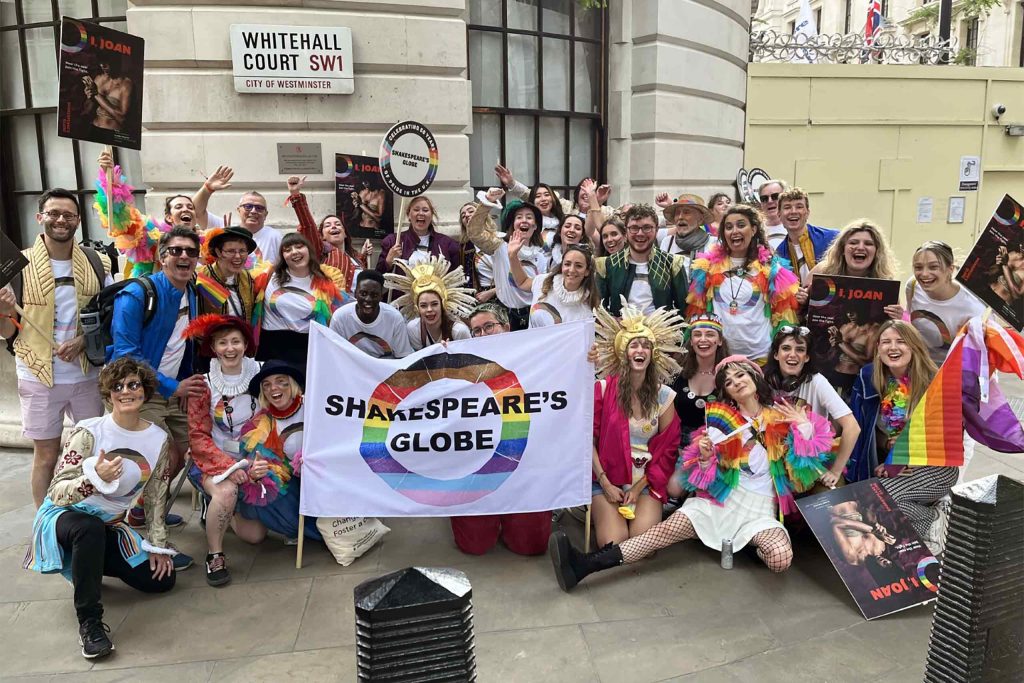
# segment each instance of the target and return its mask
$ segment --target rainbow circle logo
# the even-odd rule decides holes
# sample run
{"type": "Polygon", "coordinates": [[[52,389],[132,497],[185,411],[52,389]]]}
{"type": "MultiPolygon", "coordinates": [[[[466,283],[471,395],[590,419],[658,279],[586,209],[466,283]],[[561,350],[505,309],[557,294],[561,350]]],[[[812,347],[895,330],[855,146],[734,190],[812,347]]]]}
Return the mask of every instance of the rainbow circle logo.
{"type": "Polygon", "coordinates": [[[349,155],[336,154],[336,180],[342,180],[351,176],[354,172],[354,163],[349,155]]]}
{"type": "Polygon", "coordinates": [[[360,454],[369,468],[393,490],[418,503],[436,506],[454,506],[479,500],[498,489],[518,467],[528,441],[530,419],[527,413],[509,409],[510,405],[522,405],[525,394],[515,373],[496,363],[472,354],[453,354],[443,353],[422,358],[403,370],[397,371],[377,386],[368,401],[368,416],[364,421],[360,454]],[[475,471],[465,476],[453,479],[441,479],[414,472],[394,458],[387,445],[391,414],[404,399],[426,383],[445,378],[486,385],[499,407],[501,422],[500,440],[487,460],[475,471]],[[368,417],[372,413],[386,417],[368,417]],[[374,405],[379,411],[372,411],[374,405]]]}
{"type": "Polygon", "coordinates": [[[81,52],[88,45],[88,36],[84,24],[72,19],[64,18],[65,25],[61,37],[61,51],[66,53],[73,54],[81,52]]]}
{"type": "Polygon", "coordinates": [[[439,164],[439,156],[437,142],[428,128],[422,124],[415,121],[405,121],[397,124],[390,129],[382,140],[379,157],[381,175],[387,187],[398,196],[413,197],[423,194],[433,183],[437,175],[439,164]],[[402,173],[396,172],[396,167],[401,167],[402,173]],[[398,157],[400,161],[394,162],[393,157],[398,157]],[[398,179],[398,175],[405,179],[398,179]]]}
{"type": "Polygon", "coordinates": [[[815,291],[810,300],[810,305],[815,306],[825,306],[831,303],[835,298],[837,294],[837,287],[835,281],[831,278],[813,278],[812,287],[815,291]],[[814,286],[820,281],[825,283],[824,295],[819,298],[817,294],[821,291],[821,287],[814,286]]]}
{"type": "Polygon", "coordinates": [[[1002,204],[993,215],[993,220],[1005,226],[1016,226],[1020,223],[1022,216],[1022,207],[1007,197],[1009,207],[1012,212],[1012,216],[1008,219],[1001,216],[999,211],[1002,207],[1002,204]]]}
{"type": "Polygon", "coordinates": [[[935,557],[929,556],[919,561],[917,568],[917,575],[919,582],[929,590],[933,592],[938,592],[938,588],[937,583],[939,579],[939,562],[935,557]],[[928,571],[931,566],[934,566],[934,570],[928,571]],[[928,574],[931,574],[930,579],[928,574]]]}

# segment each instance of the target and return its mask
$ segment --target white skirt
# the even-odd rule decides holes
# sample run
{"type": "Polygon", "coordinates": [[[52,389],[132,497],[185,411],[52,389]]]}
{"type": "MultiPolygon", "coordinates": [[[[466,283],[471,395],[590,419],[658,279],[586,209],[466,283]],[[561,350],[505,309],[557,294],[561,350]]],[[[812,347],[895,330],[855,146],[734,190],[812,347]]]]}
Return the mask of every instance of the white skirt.
{"type": "Polygon", "coordinates": [[[778,528],[789,534],[778,520],[774,496],[764,496],[747,490],[738,485],[730,494],[722,506],[718,505],[710,499],[694,496],[689,497],[678,512],[685,515],[691,522],[700,540],[709,548],[721,550],[723,539],[731,539],[733,543],[733,550],[737,551],[746,546],[754,535],[766,530],[778,528]]]}

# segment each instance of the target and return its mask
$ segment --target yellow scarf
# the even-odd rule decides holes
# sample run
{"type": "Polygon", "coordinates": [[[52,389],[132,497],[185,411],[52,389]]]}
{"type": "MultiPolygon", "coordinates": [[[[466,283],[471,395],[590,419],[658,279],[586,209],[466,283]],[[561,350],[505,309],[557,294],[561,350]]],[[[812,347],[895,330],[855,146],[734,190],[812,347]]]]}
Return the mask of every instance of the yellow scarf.
{"type": "MultiPolygon", "coordinates": [[[[808,271],[812,271],[816,264],[816,260],[814,246],[809,236],[809,232],[805,229],[801,234],[799,240],[799,245],[808,271]]],[[[799,280],[803,280],[796,251],[793,247],[792,243],[787,236],[787,247],[792,270],[799,280]]]]}
{"type": "MultiPolygon", "coordinates": [[[[53,350],[48,342],[53,340],[55,309],[55,284],[48,251],[41,234],[33,246],[24,252],[30,263],[23,271],[22,305],[25,316],[33,325],[23,324],[14,343],[15,354],[46,387],[53,387],[53,350]],[[49,335],[48,340],[39,330],[49,335]]],[[[96,282],[95,272],[81,248],[76,243],[72,250],[72,260],[74,284],[79,308],[101,289],[103,282],[96,282]]],[[[84,353],[80,357],[83,374],[90,368],[84,353]]],[[[105,272],[109,273],[110,266],[108,257],[100,253],[105,272]]]]}

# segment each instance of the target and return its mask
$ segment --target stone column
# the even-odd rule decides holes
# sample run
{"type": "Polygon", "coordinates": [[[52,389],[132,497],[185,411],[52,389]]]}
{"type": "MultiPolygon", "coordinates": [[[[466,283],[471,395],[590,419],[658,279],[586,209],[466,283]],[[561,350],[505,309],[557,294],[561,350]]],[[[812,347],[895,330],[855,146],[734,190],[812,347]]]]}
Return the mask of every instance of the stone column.
{"type": "Polygon", "coordinates": [[[664,191],[673,196],[685,191],[707,197],[716,191],[729,191],[743,160],[744,122],[750,7],[750,0],[626,0],[609,4],[610,34],[609,56],[608,171],[617,202],[652,202],[656,193],[664,191]]]}

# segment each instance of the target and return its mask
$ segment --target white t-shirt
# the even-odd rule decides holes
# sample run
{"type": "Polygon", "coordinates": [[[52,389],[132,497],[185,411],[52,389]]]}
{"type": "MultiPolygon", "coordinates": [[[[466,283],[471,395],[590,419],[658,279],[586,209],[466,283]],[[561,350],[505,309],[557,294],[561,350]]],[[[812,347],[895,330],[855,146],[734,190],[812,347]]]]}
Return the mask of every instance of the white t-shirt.
{"type": "Polygon", "coordinates": [[[629,292],[627,299],[629,303],[642,311],[646,314],[650,314],[655,310],[652,291],[649,281],[649,266],[648,262],[637,262],[630,259],[630,263],[635,266],[635,274],[629,292]]]}
{"type": "MultiPolygon", "coordinates": [[[[791,249],[796,258],[797,262],[791,265],[794,267],[799,274],[799,279],[801,283],[807,280],[810,270],[808,267],[801,248],[799,244],[794,244],[791,242],[787,242],[787,252],[791,249]]],[[[786,258],[790,258],[788,254],[786,258]]]]}
{"type": "MultiPolygon", "coordinates": [[[[55,315],[53,340],[57,346],[77,336],[79,308],[74,282],[72,260],[49,260],[54,280],[55,315]]],[[[90,366],[88,372],[83,374],[79,358],[67,363],[54,355],[52,359],[54,384],[73,384],[87,380],[94,381],[98,378],[99,368],[90,366]]],[[[21,360],[15,358],[17,379],[38,382],[39,380],[21,360]]],[[[108,273],[102,286],[106,287],[113,282],[108,273]]],[[[88,276],[93,277],[91,267],[88,276]]]]}
{"type": "Polygon", "coordinates": [[[788,233],[783,225],[781,223],[776,225],[765,225],[765,232],[771,249],[773,253],[776,252],[780,244],[788,238],[788,233]]]}
{"type": "Polygon", "coordinates": [[[227,287],[229,294],[226,311],[228,315],[233,315],[244,319],[245,317],[239,293],[236,284],[236,275],[231,275],[224,278],[224,282],[227,287]]]}
{"type": "MultiPolygon", "coordinates": [[[[532,291],[521,289],[517,286],[511,273],[507,242],[503,242],[492,255],[493,275],[498,300],[506,306],[515,309],[531,306],[532,301],[532,291]]],[[[529,278],[548,272],[549,258],[542,248],[534,246],[524,246],[519,253],[519,258],[523,268],[529,278]]]]}
{"type": "Polygon", "coordinates": [[[494,283],[493,274],[493,259],[490,255],[477,250],[475,257],[475,266],[481,291],[492,288],[494,283]]]}
{"type": "Polygon", "coordinates": [[[834,421],[852,413],[851,409],[825,377],[821,373],[816,373],[811,376],[810,380],[801,384],[796,393],[798,405],[802,403],[810,406],[811,411],[818,415],[834,421]]]}
{"type": "MultiPolygon", "coordinates": [[[[714,298],[714,311],[722,320],[724,338],[728,340],[731,353],[744,355],[752,359],[766,358],[770,350],[771,342],[771,331],[769,318],[766,312],[769,305],[767,294],[754,288],[749,266],[744,276],[738,277],[735,270],[731,270],[719,287],[710,293],[714,298]]],[[[743,258],[731,258],[733,268],[743,265],[743,258]]]]}
{"type": "Polygon", "coordinates": [[[944,361],[954,338],[961,328],[969,319],[982,313],[986,306],[963,286],[958,286],[958,292],[948,300],[940,301],[931,298],[912,277],[906,284],[906,296],[912,324],[922,336],[932,360],[939,366],[944,361]]]}
{"type": "Polygon", "coordinates": [[[272,265],[276,265],[278,261],[282,235],[278,230],[269,226],[265,226],[252,235],[257,245],[255,270],[261,268],[260,261],[268,262],[272,265]]]}
{"type": "Polygon", "coordinates": [[[583,295],[582,291],[568,292],[562,287],[562,274],[555,274],[551,289],[546,295],[542,293],[543,285],[548,276],[538,276],[533,279],[532,286],[533,302],[531,307],[529,327],[534,328],[592,318],[593,314],[589,304],[589,298],[583,295]],[[571,299],[565,302],[562,297],[571,299]]]}
{"type": "MultiPolygon", "coordinates": [[[[775,490],[770,471],[767,451],[763,445],[755,439],[755,428],[751,425],[731,438],[742,439],[745,447],[749,444],[749,451],[748,462],[740,467],[739,484],[745,490],[765,496],[774,496],[775,490]]],[[[721,443],[726,435],[714,427],[710,427],[707,434],[715,444],[721,443]]]]}
{"type": "Polygon", "coordinates": [[[261,327],[266,330],[287,330],[308,334],[310,322],[316,302],[316,298],[312,289],[312,276],[298,277],[291,276],[285,286],[280,286],[277,276],[275,275],[269,278],[264,296],[264,316],[261,327]]]}
{"type": "Polygon", "coordinates": [[[382,302],[376,319],[368,324],[361,321],[356,312],[357,302],[350,302],[333,313],[329,328],[369,355],[380,358],[401,358],[413,352],[409,339],[409,334],[404,317],[398,310],[389,304],[382,302]]]}
{"type": "Polygon", "coordinates": [[[180,298],[180,303],[177,318],[158,368],[159,373],[167,377],[176,378],[178,374],[184,356],[186,340],[181,336],[189,321],[189,313],[188,298],[183,292],[180,298]]]}
{"type": "MultiPolygon", "coordinates": [[[[407,329],[410,343],[413,350],[419,350],[424,348],[420,319],[417,317],[407,322],[407,329]]],[[[471,334],[469,329],[463,322],[455,321],[452,328],[452,336],[451,341],[471,338],[471,334]]],[[[427,334],[427,346],[437,343],[441,340],[434,340],[427,334]]]]}
{"type": "Polygon", "coordinates": [[[100,417],[90,418],[79,422],[79,426],[87,429],[95,438],[94,453],[83,461],[83,471],[97,492],[85,499],[82,503],[94,506],[110,514],[120,514],[130,506],[142,491],[156,467],[167,436],[165,431],[152,423],[143,431],[129,431],[117,426],[111,413],[100,417]],[[122,475],[110,482],[103,482],[95,471],[101,450],[109,460],[120,455],[122,459],[122,475]]]}
{"type": "Polygon", "coordinates": [[[430,242],[430,233],[419,237],[417,248],[410,256],[408,260],[411,267],[428,261],[430,257],[429,240],[430,242]]]}

